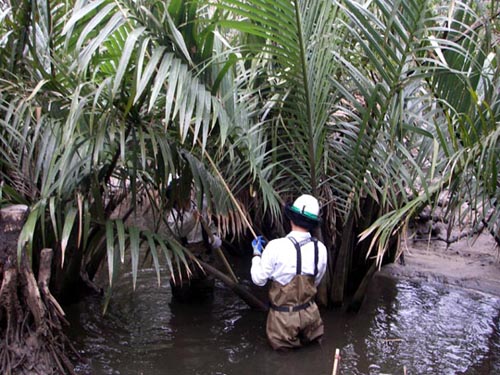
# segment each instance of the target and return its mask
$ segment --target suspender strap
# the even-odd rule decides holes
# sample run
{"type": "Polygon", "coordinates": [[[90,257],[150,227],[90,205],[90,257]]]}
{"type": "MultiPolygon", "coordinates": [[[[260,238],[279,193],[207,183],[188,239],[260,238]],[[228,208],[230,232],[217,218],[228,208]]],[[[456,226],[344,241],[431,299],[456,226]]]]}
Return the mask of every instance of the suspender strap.
{"type": "MultiPolygon", "coordinates": [[[[318,272],[318,240],[313,237],[308,238],[304,240],[299,243],[296,239],[292,237],[288,237],[293,244],[296,250],[297,258],[296,275],[300,275],[302,271],[301,246],[302,246],[312,241],[314,242],[314,277],[315,279],[318,272]]],[[[314,304],[313,299],[305,303],[295,306],[277,306],[269,302],[269,307],[275,311],[286,312],[296,312],[301,311],[306,309],[310,306],[314,304]]]]}
{"type": "Polygon", "coordinates": [[[315,279],[318,273],[318,265],[319,257],[318,240],[315,238],[313,238],[314,246],[314,275],[315,279]]]}
{"type": "Polygon", "coordinates": [[[291,237],[289,237],[289,238],[295,246],[297,259],[296,264],[296,275],[300,275],[302,270],[302,265],[301,256],[300,245],[295,238],[291,237]]]}
{"type": "Polygon", "coordinates": [[[297,255],[297,260],[296,275],[300,275],[302,272],[302,265],[301,252],[300,248],[304,245],[310,242],[314,242],[314,277],[316,277],[318,270],[319,251],[318,246],[318,241],[315,237],[311,237],[304,240],[299,243],[296,239],[292,237],[288,237],[295,247],[297,255]]]}

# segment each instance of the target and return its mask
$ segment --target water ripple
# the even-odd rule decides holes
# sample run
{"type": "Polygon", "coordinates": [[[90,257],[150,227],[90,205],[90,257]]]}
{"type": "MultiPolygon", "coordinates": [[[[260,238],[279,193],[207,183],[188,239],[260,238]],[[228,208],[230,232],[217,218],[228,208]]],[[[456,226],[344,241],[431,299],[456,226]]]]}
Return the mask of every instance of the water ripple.
{"type": "Polygon", "coordinates": [[[276,353],[269,348],[265,335],[265,314],[251,309],[222,284],[218,284],[212,302],[201,305],[173,305],[168,281],[157,287],[155,272],[141,272],[138,277],[138,291],[132,292],[128,278],[118,283],[107,316],[101,317],[101,302],[93,297],[68,310],[71,327],[70,334],[82,356],[89,359],[77,367],[77,373],[94,375],[137,374],[159,375],[167,373],[212,375],[297,374],[331,374],[334,349],[341,348],[341,374],[364,375],[402,374],[405,367],[408,374],[479,375],[500,373],[500,304],[497,298],[443,285],[426,282],[402,281],[397,282],[384,278],[376,278],[359,314],[348,314],[338,310],[322,310],[325,326],[325,336],[322,344],[287,353],[276,353]]]}

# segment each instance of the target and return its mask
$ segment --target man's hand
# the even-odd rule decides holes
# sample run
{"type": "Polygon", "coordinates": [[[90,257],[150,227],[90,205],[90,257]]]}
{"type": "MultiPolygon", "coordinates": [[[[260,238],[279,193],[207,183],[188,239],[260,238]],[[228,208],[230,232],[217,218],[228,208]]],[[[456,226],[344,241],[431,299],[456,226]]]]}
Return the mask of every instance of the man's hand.
{"type": "Polygon", "coordinates": [[[211,239],[210,241],[210,245],[212,249],[213,250],[214,250],[221,247],[222,243],[222,240],[218,236],[214,234],[211,239]]]}
{"type": "Polygon", "coordinates": [[[264,250],[264,245],[266,244],[266,240],[261,236],[257,236],[252,242],[253,254],[255,256],[259,256],[261,255],[263,250],[264,250]]]}

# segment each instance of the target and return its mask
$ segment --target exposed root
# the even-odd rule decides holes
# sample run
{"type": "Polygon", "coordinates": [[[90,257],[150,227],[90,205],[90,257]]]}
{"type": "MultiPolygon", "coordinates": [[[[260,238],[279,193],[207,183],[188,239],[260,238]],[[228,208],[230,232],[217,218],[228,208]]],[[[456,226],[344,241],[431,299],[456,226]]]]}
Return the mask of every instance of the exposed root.
{"type": "MultiPolygon", "coordinates": [[[[25,263],[19,271],[13,267],[5,271],[0,292],[0,309],[4,314],[5,329],[0,335],[1,342],[0,349],[0,374],[75,374],[73,367],[65,352],[66,348],[73,349],[63,332],[63,325],[67,324],[63,310],[49,291],[47,281],[50,277],[50,262],[46,263],[41,262],[40,275],[45,275],[37,284],[33,274],[25,263]],[[18,300],[17,295],[24,296],[23,300],[18,300]],[[49,266],[49,271],[42,267],[49,266]]],[[[42,257],[52,258],[51,249],[45,249],[42,257]]]]}
{"type": "Polygon", "coordinates": [[[23,212],[18,208],[6,214],[2,209],[0,213],[0,367],[0,374],[10,375],[41,374],[45,375],[60,374],[75,374],[72,364],[66,354],[67,348],[73,349],[63,330],[63,326],[68,324],[65,318],[63,310],[51,293],[48,286],[51,272],[52,249],[44,249],[40,255],[39,280],[37,281],[26,258],[22,258],[21,264],[17,265],[17,239],[24,220],[23,212]]]}

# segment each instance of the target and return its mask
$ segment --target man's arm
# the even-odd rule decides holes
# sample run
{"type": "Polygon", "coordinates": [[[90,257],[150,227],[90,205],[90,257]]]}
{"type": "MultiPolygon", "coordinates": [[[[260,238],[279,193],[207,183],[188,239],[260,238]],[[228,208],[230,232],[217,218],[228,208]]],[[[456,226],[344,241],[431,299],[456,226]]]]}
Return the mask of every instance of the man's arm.
{"type": "Polygon", "coordinates": [[[315,285],[318,286],[326,271],[327,261],[327,253],[326,248],[322,243],[318,243],[319,248],[318,267],[318,272],[315,279],[315,285]]]}
{"type": "Polygon", "coordinates": [[[252,258],[251,275],[253,283],[259,286],[264,286],[271,275],[273,270],[272,253],[271,249],[268,249],[268,246],[261,256],[255,256],[252,258]]]}

